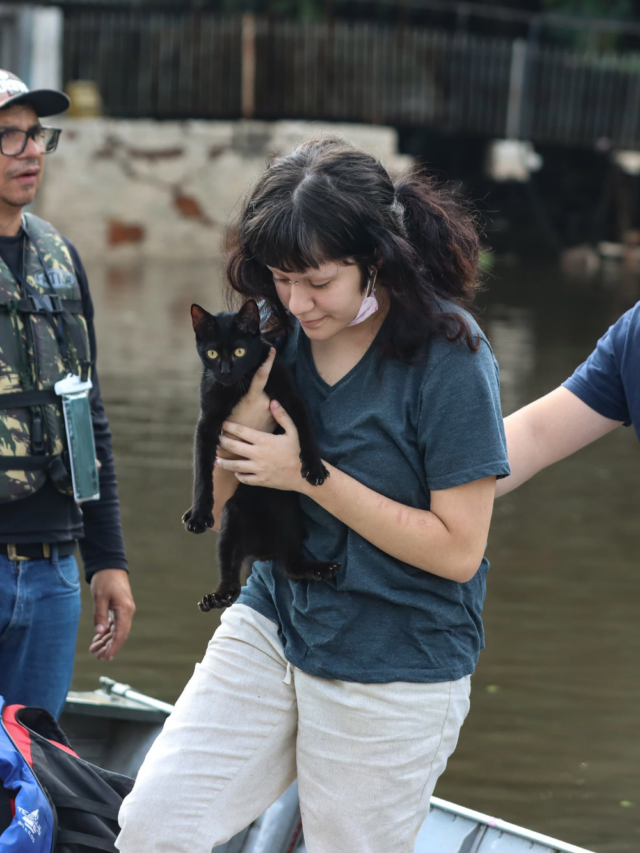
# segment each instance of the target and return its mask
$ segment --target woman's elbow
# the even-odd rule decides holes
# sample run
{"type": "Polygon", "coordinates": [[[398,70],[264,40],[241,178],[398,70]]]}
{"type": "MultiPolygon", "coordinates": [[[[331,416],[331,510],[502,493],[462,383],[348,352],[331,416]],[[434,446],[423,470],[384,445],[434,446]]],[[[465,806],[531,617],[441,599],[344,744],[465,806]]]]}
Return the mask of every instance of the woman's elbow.
{"type": "Polygon", "coordinates": [[[444,565],[435,565],[431,562],[423,564],[414,564],[417,568],[457,583],[466,583],[474,577],[480,568],[481,560],[472,559],[464,560],[459,559],[444,565]]]}
{"type": "Polygon", "coordinates": [[[472,580],[480,569],[484,554],[484,547],[481,549],[470,549],[464,553],[458,556],[458,558],[451,567],[450,579],[460,583],[466,583],[472,580]]]}
{"type": "Polygon", "coordinates": [[[481,561],[473,560],[475,561],[468,561],[460,567],[455,580],[460,583],[466,583],[472,580],[477,573],[481,565],[481,561]]]}

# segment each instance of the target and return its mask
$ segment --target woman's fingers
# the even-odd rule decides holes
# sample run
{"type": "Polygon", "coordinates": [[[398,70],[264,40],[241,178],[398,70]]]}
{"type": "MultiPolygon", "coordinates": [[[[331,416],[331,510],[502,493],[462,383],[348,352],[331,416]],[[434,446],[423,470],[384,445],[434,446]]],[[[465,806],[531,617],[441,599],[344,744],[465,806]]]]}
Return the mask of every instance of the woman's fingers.
{"type": "Polygon", "coordinates": [[[284,429],[286,434],[290,435],[294,434],[297,435],[297,430],[293,421],[286,411],[278,401],[272,399],[270,406],[271,412],[274,418],[280,426],[284,429]]]}
{"type": "Polygon", "coordinates": [[[251,485],[258,485],[256,476],[250,475],[245,475],[236,472],[235,476],[239,482],[244,484],[251,485]]]}
{"type": "Polygon", "coordinates": [[[219,444],[222,448],[230,453],[243,458],[244,459],[252,459],[253,457],[254,446],[246,442],[232,439],[226,436],[220,436],[219,444]]]}
{"type": "Polygon", "coordinates": [[[275,348],[271,347],[270,351],[264,363],[258,369],[255,373],[249,388],[248,395],[254,398],[259,397],[265,389],[276,354],[275,348]]]}
{"type": "Polygon", "coordinates": [[[253,445],[247,442],[233,439],[225,435],[221,435],[219,439],[219,446],[225,450],[238,456],[245,458],[251,458],[251,450],[253,445]]]}
{"type": "Polygon", "coordinates": [[[215,461],[216,466],[235,473],[250,474],[255,473],[255,462],[251,460],[236,460],[226,459],[218,456],[215,461]]]}
{"type": "Polygon", "coordinates": [[[268,434],[236,423],[225,421],[222,426],[223,432],[234,436],[249,444],[260,444],[268,434]]]}

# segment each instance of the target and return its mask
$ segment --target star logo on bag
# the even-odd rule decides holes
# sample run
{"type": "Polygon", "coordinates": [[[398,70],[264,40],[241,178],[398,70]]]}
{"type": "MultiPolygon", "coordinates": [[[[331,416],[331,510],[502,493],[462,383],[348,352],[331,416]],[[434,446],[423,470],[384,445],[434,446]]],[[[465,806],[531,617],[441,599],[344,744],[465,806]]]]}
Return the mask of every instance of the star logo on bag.
{"type": "Polygon", "coordinates": [[[39,820],[39,809],[30,812],[18,806],[17,809],[20,815],[18,823],[27,833],[32,841],[35,842],[35,836],[41,834],[42,830],[39,820]]]}

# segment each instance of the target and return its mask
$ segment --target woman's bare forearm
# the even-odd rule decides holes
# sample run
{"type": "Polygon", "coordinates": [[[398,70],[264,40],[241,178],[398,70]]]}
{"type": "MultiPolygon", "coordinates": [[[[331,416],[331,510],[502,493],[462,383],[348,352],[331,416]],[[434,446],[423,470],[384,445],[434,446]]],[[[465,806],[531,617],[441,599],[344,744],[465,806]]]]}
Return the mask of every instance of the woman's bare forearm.
{"type": "Polygon", "coordinates": [[[333,466],[327,465],[331,476],[320,486],[311,486],[305,482],[300,491],[385,553],[408,564],[442,577],[461,582],[468,581],[477,571],[482,560],[491,516],[495,478],[488,478],[431,494],[433,512],[409,507],[381,495],[333,466]]]}
{"type": "Polygon", "coordinates": [[[504,421],[511,475],[497,482],[496,497],[502,496],[521,485],[541,470],[573,453],[616,428],[621,422],[606,418],[592,409],[566,388],[560,387],[507,417],[504,421]]]}
{"type": "MultiPolygon", "coordinates": [[[[222,514],[225,504],[233,495],[240,484],[234,474],[214,465],[213,480],[214,508],[213,506],[214,525],[213,530],[219,533],[222,514]]],[[[228,458],[238,458],[218,447],[218,456],[224,455],[228,458]]]]}

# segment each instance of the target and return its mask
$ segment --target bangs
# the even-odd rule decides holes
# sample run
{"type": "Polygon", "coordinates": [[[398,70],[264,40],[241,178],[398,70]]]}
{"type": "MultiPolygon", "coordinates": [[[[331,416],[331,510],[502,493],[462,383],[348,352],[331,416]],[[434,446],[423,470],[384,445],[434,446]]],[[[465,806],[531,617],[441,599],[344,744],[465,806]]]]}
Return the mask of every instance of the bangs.
{"type": "Polygon", "coordinates": [[[339,217],[334,217],[332,223],[329,216],[314,216],[314,224],[291,203],[276,210],[271,209],[266,216],[262,211],[244,223],[243,232],[243,242],[247,253],[259,263],[288,273],[299,272],[311,268],[316,269],[328,262],[341,263],[358,258],[362,254],[353,243],[352,228],[340,228],[339,217]]]}

